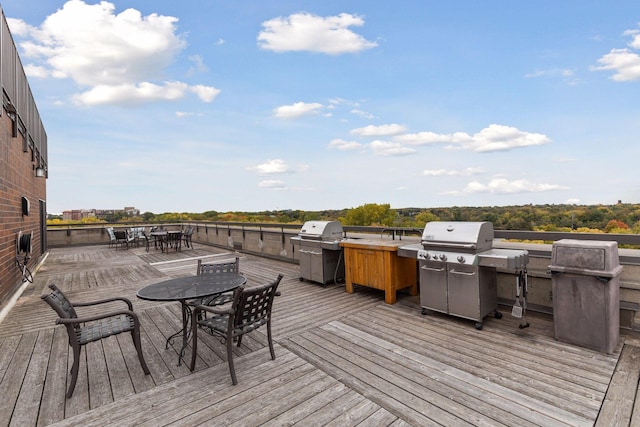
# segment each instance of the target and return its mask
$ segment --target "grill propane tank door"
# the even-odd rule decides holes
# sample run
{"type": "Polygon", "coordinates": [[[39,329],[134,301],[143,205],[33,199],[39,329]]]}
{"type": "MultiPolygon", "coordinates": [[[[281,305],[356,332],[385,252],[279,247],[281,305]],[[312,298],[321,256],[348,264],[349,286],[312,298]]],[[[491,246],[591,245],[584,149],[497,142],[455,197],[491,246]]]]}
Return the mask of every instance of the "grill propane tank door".
{"type": "Polygon", "coordinates": [[[424,315],[425,309],[429,309],[440,312],[448,313],[448,301],[447,279],[446,264],[444,263],[425,260],[419,260],[420,280],[420,302],[424,315]]]}
{"type": "Polygon", "coordinates": [[[447,264],[447,274],[449,298],[449,313],[457,316],[474,320],[483,319],[480,315],[480,304],[478,270],[476,267],[463,265],[447,264]]]}
{"type": "Polygon", "coordinates": [[[484,317],[492,311],[496,309],[497,303],[497,287],[496,270],[493,268],[479,268],[472,266],[452,264],[447,264],[447,271],[449,299],[449,313],[461,317],[476,321],[481,323],[484,317]]]}

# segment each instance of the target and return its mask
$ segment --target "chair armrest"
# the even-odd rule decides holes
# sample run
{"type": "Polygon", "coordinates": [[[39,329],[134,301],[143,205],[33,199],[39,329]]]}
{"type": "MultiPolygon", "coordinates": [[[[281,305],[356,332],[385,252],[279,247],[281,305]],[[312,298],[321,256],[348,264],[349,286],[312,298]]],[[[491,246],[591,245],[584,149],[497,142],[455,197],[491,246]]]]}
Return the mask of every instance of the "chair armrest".
{"type": "Polygon", "coordinates": [[[139,324],[139,320],[138,316],[135,312],[127,310],[118,311],[81,318],[59,318],[56,320],[56,324],[76,324],[85,323],[117,316],[120,315],[125,315],[129,316],[133,318],[135,324],[139,324]]]}
{"type": "Polygon", "coordinates": [[[226,315],[226,314],[230,315],[234,314],[235,310],[231,307],[220,309],[222,308],[217,308],[218,306],[197,305],[194,309],[193,313],[194,317],[198,312],[203,311],[209,312],[215,314],[222,315],[226,315]]]}
{"type": "Polygon", "coordinates": [[[110,298],[87,302],[72,302],[73,307],[83,307],[97,305],[112,302],[118,301],[122,301],[126,303],[129,309],[129,311],[133,311],[133,307],[132,303],[128,298],[122,297],[114,297],[110,298]]]}

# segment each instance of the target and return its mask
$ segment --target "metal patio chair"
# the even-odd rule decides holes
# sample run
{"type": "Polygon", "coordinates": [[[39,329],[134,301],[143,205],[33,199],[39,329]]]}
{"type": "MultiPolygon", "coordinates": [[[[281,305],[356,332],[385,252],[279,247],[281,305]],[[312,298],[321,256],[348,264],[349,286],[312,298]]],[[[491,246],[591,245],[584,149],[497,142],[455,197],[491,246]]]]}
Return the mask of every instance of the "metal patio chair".
{"type": "Polygon", "coordinates": [[[109,236],[109,247],[114,246],[112,245],[116,244],[116,238],[115,236],[113,227],[108,227],[106,230],[109,236]]]}
{"type": "Polygon", "coordinates": [[[279,274],[275,281],[260,286],[247,288],[240,286],[234,292],[232,305],[226,308],[214,307],[202,305],[197,306],[192,314],[192,354],[190,370],[194,371],[196,359],[198,340],[198,328],[224,339],[226,344],[228,363],[233,385],[238,384],[233,361],[233,354],[232,347],[235,340],[240,347],[244,335],[266,325],[268,341],[272,361],[276,358],[272,337],[271,326],[271,315],[274,297],[279,294],[277,288],[283,276],[279,274]],[[200,316],[203,311],[212,315],[208,317],[200,316]]]}
{"type": "Polygon", "coordinates": [[[117,251],[118,246],[128,248],[130,243],[134,242],[133,241],[133,236],[130,236],[128,232],[125,230],[115,230],[114,233],[116,239],[115,243],[116,249],[117,251]]]}
{"type": "MultiPolygon", "coordinates": [[[[197,263],[197,275],[214,274],[224,272],[236,273],[240,274],[239,257],[236,257],[234,261],[214,263],[204,263],[199,259],[197,263]]],[[[226,304],[233,301],[233,291],[224,293],[194,301],[189,301],[188,304],[192,306],[201,305],[213,306],[226,304]]]]}
{"type": "Polygon", "coordinates": [[[191,227],[186,228],[183,233],[182,236],[183,241],[186,247],[189,248],[193,249],[192,240],[192,236],[195,229],[194,228],[194,227],[189,226],[191,227]]]}
{"type": "Polygon", "coordinates": [[[143,370],[147,376],[150,372],[144,359],[141,346],[139,317],[133,311],[132,303],[129,299],[121,297],[110,298],[96,301],[80,303],[71,303],[60,289],[54,284],[50,284],[51,293],[40,297],[48,303],[59,316],[55,323],[65,325],[68,335],[69,344],[73,351],[74,360],[71,371],[71,380],[65,397],[70,398],[74,391],[78,376],[81,347],[95,341],[125,332],[130,332],[137,352],[139,361],[143,370]],[[76,311],[76,307],[94,306],[115,301],[122,301],[128,306],[127,310],[112,311],[102,314],[79,318],[76,311]]]}

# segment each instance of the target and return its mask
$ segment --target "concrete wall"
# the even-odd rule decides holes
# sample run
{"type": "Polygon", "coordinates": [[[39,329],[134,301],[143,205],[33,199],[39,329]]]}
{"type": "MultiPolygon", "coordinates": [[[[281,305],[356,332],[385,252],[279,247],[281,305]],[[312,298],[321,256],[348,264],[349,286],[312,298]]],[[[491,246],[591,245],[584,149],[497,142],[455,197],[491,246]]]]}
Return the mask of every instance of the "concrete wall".
{"type": "MultiPolygon", "coordinates": [[[[297,235],[298,229],[289,229],[242,226],[206,225],[196,225],[192,240],[197,243],[211,245],[295,263],[299,262],[297,245],[291,243],[290,238],[297,235]]],[[[501,244],[498,240],[495,247],[516,248],[529,250],[530,256],[528,267],[528,282],[529,290],[528,301],[530,309],[551,313],[553,304],[551,275],[547,271],[550,263],[551,245],[538,245],[511,243],[501,244]]],[[[640,307],[640,250],[624,250],[624,271],[620,277],[621,327],[640,329],[640,316],[637,312],[640,307]]],[[[49,229],[47,234],[49,247],[76,245],[108,244],[109,239],[104,227],[88,227],[49,229]]],[[[500,302],[511,305],[515,300],[515,276],[513,272],[498,270],[498,297],[500,302]]],[[[347,237],[380,238],[380,234],[347,233],[347,237]]],[[[405,237],[407,244],[419,242],[419,237],[405,237]]],[[[170,229],[181,229],[181,224],[169,224],[164,227],[170,229]]],[[[128,225],[114,228],[128,229],[128,225]]]]}

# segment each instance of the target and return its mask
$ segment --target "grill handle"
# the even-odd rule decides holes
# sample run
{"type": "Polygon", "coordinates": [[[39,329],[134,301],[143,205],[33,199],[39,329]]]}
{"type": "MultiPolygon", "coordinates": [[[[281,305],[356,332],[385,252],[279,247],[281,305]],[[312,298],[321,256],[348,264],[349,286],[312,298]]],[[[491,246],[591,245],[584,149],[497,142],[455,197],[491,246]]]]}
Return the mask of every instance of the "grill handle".
{"type": "Polygon", "coordinates": [[[446,270],[445,269],[444,267],[440,268],[436,268],[425,266],[423,266],[419,267],[423,270],[438,272],[442,272],[446,270]]]}
{"type": "Polygon", "coordinates": [[[452,269],[448,272],[451,274],[461,275],[468,276],[474,276],[477,274],[474,272],[466,272],[458,271],[454,269],[452,269]]]}
{"type": "Polygon", "coordinates": [[[320,252],[313,251],[301,249],[297,252],[302,253],[314,255],[322,255],[322,253],[320,252]]]}
{"type": "Polygon", "coordinates": [[[423,246],[436,246],[439,248],[463,249],[469,249],[473,250],[477,248],[475,243],[469,244],[463,244],[446,242],[434,241],[422,241],[423,246]]]}

